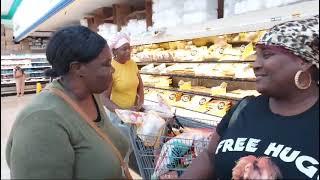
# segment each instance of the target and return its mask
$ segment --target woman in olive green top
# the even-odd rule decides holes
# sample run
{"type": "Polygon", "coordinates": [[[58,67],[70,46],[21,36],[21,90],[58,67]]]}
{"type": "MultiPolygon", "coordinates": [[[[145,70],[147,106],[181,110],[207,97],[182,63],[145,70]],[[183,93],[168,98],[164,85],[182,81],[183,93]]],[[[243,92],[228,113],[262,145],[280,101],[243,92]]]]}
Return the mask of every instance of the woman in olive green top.
{"type": "MultiPolygon", "coordinates": [[[[11,171],[11,179],[21,178],[32,179],[108,179],[106,178],[118,179],[124,177],[121,168],[120,161],[110,143],[106,143],[84,119],[82,116],[60,97],[47,90],[44,90],[32,100],[18,116],[11,132],[7,146],[6,153],[6,158],[11,171]]],[[[106,115],[99,94],[103,92],[109,87],[109,83],[112,77],[111,57],[110,50],[106,42],[102,37],[85,27],[79,26],[72,26],[57,31],[48,44],[46,55],[48,60],[53,67],[45,73],[51,77],[60,77],[45,88],[56,88],[61,90],[77,104],[82,110],[109,138],[124,158],[128,150],[129,141],[120,133],[118,129],[113,127],[106,115]]]]}

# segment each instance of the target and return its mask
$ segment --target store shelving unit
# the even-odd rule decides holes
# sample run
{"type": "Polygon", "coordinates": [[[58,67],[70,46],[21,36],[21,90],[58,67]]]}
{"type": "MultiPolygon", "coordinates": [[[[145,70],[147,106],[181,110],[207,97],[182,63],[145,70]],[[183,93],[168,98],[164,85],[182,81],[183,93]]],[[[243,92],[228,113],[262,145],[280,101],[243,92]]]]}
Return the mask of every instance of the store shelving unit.
{"type": "Polygon", "coordinates": [[[13,70],[15,66],[19,65],[24,70],[26,75],[25,88],[26,93],[32,93],[36,91],[36,83],[40,83],[44,85],[49,82],[49,79],[44,76],[44,70],[51,67],[47,61],[45,55],[41,54],[33,54],[35,55],[29,54],[31,55],[22,55],[14,56],[15,55],[8,56],[2,56],[1,59],[2,63],[1,64],[1,96],[16,94],[15,84],[15,80],[13,77],[13,70]]]}
{"type": "Polygon", "coordinates": [[[157,65],[162,64],[170,65],[178,63],[209,63],[252,63],[255,61],[249,60],[240,60],[242,61],[236,60],[220,60],[222,61],[215,59],[206,59],[202,61],[168,61],[148,61],[140,62],[136,62],[138,66],[142,66],[146,65],[151,64],[157,65]]]}
{"type": "Polygon", "coordinates": [[[211,79],[218,80],[235,81],[239,81],[254,82],[256,81],[255,78],[242,78],[226,77],[208,76],[193,75],[187,74],[181,74],[163,73],[154,73],[140,72],[140,74],[148,75],[161,76],[179,77],[186,78],[199,79],[197,78],[204,79],[211,79]]]}
{"type": "MultiPolygon", "coordinates": [[[[314,16],[319,12],[319,1],[306,1],[286,6],[260,10],[247,13],[235,16],[213,20],[203,24],[195,24],[191,26],[186,26],[182,25],[174,28],[166,28],[160,33],[146,35],[142,37],[133,38],[131,44],[133,46],[139,46],[178,41],[190,41],[194,39],[237,33],[263,30],[267,30],[276,24],[287,21],[297,19],[314,16]]],[[[230,100],[234,102],[239,101],[240,98],[224,96],[213,96],[209,93],[186,90],[180,90],[177,85],[179,80],[183,80],[190,81],[198,85],[200,80],[202,86],[212,87],[213,84],[217,85],[224,81],[228,81],[228,88],[230,84],[232,91],[240,87],[240,89],[255,89],[255,78],[240,78],[226,77],[204,76],[199,76],[192,74],[153,73],[140,71],[142,75],[164,76],[168,76],[172,79],[173,83],[170,87],[157,87],[145,85],[145,88],[155,89],[167,91],[178,92],[186,94],[202,96],[220,100],[230,100]]],[[[150,59],[145,61],[138,61],[137,64],[140,67],[151,64],[158,65],[162,64],[169,65],[187,63],[252,63],[255,61],[243,61],[239,60],[227,61],[219,61],[215,59],[207,59],[200,62],[198,61],[165,61],[167,60],[158,61],[150,59]]],[[[250,42],[244,41],[229,41],[227,42],[233,46],[238,46],[247,44],[250,42]]]]}
{"type": "Polygon", "coordinates": [[[217,95],[211,95],[210,93],[206,92],[202,92],[191,90],[182,90],[178,88],[170,87],[157,87],[146,85],[144,85],[145,88],[156,89],[169,91],[185,93],[185,94],[196,95],[208,97],[215,99],[220,99],[227,100],[238,101],[242,98],[233,97],[229,96],[217,95]]]}

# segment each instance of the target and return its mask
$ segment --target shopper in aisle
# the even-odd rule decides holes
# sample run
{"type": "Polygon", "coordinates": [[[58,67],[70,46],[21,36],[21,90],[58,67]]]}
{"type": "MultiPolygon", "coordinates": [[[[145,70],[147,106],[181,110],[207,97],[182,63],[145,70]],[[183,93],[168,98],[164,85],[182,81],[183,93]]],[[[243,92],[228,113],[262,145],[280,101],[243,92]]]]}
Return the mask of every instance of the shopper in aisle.
{"type": "Polygon", "coordinates": [[[123,159],[127,154],[129,145],[127,139],[112,124],[108,118],[103,107],[103,100],[100,94],[107,90],[111,81],[113,69],[111,65],[111,54],[106,40],[94,32],[83,26],[72,26],[61,29],[54,34],[49,43],[46,52],[47,58],[52,67],[45,73],[49,77],[59,77],[51,83],[27,105],[17,118],[10,135],[6,150],[6,159],[11,170],[11,178],[16,179],[20,178],[31,179],[119,179],[123,177],[130,177],[126,163],[123,159]]]}
{"type": "Polygon", "coordinates": [[[257,44],[257,58],[253,65],[256,77],[256,88],[262,95],[258,97],[246,98],[239,103],[224,117],[216,129],[215,135],[206,151],[193,161],[192,166],[182,175],[182,179],[191,178],[196,179],[214,177],[220,179],[275,179],[279,178],[290,179],[319,179],[319,79],[319,15],[312,18],[287,22],[277,25],[270,29],[257,44]]]}
{"type": "Polygon", "coordinates": [[[16,89],[17,97],[23,96],[24,94],[25,84],[25,80],[26,76],[23,69],[19,66],[16,66],[13,71],[13,75],[15,79],[16,83],[16,89]]]}
{"type": "Polygon", "coordinates": [[[121,122],[115,113],[115,109],[129,109],[135,111],[140,111],[142,107],[144,100],[144,92],[143,83],[141,79],[137,65],[131,58],[131,53],[130,40],[129,36],[123,33],[119,33],[112,38],[110,42],[110,48],[112,51],[113,56],[112,65],[115,70],[112,77],[112,86],[107,90],[106,94],[106,98],[105,105],[109,111],[109,116],[111,120],[117,126],[126,134],[128,135],[128,128],[120,123],[121,122]]]}

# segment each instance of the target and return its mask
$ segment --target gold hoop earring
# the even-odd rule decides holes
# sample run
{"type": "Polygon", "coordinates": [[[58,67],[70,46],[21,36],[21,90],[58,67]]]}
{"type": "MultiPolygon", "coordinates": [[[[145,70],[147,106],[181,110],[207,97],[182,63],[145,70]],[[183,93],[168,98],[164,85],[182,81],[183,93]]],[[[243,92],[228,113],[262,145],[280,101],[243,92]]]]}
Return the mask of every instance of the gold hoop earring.
{"type": "Polygon", "coordinates": [[[294,82],[295,80],[295,84],[297,88],[302,90],[307,89],[311,86],[311,83],[312,81],[310,73],[308,73],[308,77],[309,81],[307,85],[304,86],[300,84],[302,83],[299,82],[300,77],[303,72],[304,71],[300,70],[295,74],[294,82]]]}

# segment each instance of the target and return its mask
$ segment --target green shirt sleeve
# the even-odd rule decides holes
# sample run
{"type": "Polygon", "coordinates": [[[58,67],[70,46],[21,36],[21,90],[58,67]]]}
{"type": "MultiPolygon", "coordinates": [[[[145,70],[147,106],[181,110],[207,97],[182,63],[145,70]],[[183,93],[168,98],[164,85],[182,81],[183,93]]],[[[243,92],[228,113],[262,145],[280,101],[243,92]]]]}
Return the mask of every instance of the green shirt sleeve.
{"type": "Polygon", "coordinates": [[[73,179],[73,168],[75,157],[74,151],[69,139],[69,134],[67,129],[61,116],[52,111],[42,110],[33,113],[22,119],[17,119],[18,123],[12,131],[12,134],[7,146],[7,158],[11,171],[11,178],[14,179],[24,178],[29,179],[73,179]]]}

